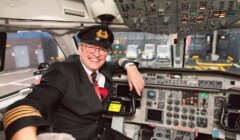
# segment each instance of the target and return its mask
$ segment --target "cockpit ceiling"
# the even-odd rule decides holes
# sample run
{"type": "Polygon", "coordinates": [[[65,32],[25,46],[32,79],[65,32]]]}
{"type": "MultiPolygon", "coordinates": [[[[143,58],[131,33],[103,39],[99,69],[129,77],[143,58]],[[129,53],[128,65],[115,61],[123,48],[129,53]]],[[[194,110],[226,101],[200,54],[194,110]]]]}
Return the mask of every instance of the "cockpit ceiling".
{"type": "Polygon", "coordinates": [[[34,20],[57,21],[67,21],[71,22],[72,21],[85,22],[94,23],[99,22],[98,17],[95,13],[99,13],[104,14],[105,11],[111,13],[115,13],[115,19],[112,23],[122,23],[122,21],[121,17],[118,12],[115,3],[111,0],[105,0],[101,1],[97,0],[43,0],[39,1],[33,0],[1,0],[0,3],[0,18],[15,19],[22,19],[27,20],[25,19],[34,20]],[[109,9],[108,7],[112,7],[111,12],[103,8],[106,7],[109,9]],[[98,9],[97,7],[93,5],[98,5],[98,9]],[[111,6],[108,6],[110,2],[111,6]],[[112,10],[115,9],[114,11],[112,10]]]}
{"type": "Polygon", "coordinates": [[[0,31],[15,32],[21,30],[38,30],[51,32],[54,34],[65,34],[71,32],[75,32],[84,27],[102,23],[99,19],[99,16],[104,15],[113,15],[114,19],[111,23],[110,27],[114,29],[130,30],[123,23],[122,19],[113,0],[51,0],[43,0],[39,1],[29,0],[0,0],[0,31]]]}
{"type": "Polygon", "coordinates": [[[191,33],[201,33],[215,30],[221,28],[240,27],[240,17],[239,0],[200,0],[196,1],[190,0],[144,0],[43,0],[39,1],[31,0],[0,0],[0,28],[6,28],[5,26],[9,26],[8,28],[15,28],[29,28],[29,27],[34,29],[39,28],[75,28],[81,28],[81,24],[91,25],[93,24],[101,24],[100,16],[106,15],[114,17],[114,19],[110,21],[111,25],[118,25],[122,26],[125,25],[134,30],[160,34],[167,34],[178,33],[178,37],[183,37],[191,33]],[[27,22],[28,25],[24,26],[27,22]]]}

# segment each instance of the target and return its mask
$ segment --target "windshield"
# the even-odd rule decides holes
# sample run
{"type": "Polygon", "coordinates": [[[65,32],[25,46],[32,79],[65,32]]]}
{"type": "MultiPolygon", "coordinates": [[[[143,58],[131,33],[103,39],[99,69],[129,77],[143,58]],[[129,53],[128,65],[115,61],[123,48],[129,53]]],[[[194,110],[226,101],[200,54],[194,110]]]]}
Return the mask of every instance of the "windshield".
{"type": "Polygon", "coordinates": [[[185,50],[185,68],[189,68],[199,70],[211,70],[224,71],[237,74],[240,74],[240,69],[239,71],[240,66],[239,62],[240,58],[240,29],[230,29],[226,30],[223,30],[215,31],[211,33],[203,34],[198,34],[190,35],[186,37],[185,50]]]}
{"type": "Polygon", "coordinates": [[[17,91],[24,88],[29,87],[33,84],[38,77],[33,74],[41,63],[51,63],[55,61],[60,61],[65,58],[62,52],[55,41],[52,36],[47,33],[39,32],[19,32],[12,34],[7,34],[7,40],[4,70],[0,74],[0,96],[13,92],[17,91]]]}
{"type": "Polygon", "coordinates": [[[182,49],[174,49],[176,41],[176,37],[169,35],[163,35],[140,32],[114,32],[115,39],[112,46],[113,50],[109,54],[107,61],[114,60],[124,57],[135,61],[140,63],[140,68],[150,68],[157,69],[165,67],[171,68],[175,67],[174,66],[173,62],[179,59],[173,56],[182,56],[182,67],[186,69],[203,70],[208,70],[223,71],[231,73],[240,74],[240,40],[240,29],[230,29],[226,30],[222,30],[201,34],[200,33],[188,35],[184,40],[184,46],[176,46],[182,49]]]}

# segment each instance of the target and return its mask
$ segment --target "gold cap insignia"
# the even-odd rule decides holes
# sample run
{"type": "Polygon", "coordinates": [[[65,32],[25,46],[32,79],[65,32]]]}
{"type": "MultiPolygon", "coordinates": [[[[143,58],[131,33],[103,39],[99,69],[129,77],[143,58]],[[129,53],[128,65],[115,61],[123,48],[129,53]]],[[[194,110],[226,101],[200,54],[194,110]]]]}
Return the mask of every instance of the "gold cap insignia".
{"type": "Polygon", "coordinates": [[[105,39],[109,39],[107,38],[109,37],[107,31],[102,31],[101,29],[96,33],[97,37],[105,39]]]}

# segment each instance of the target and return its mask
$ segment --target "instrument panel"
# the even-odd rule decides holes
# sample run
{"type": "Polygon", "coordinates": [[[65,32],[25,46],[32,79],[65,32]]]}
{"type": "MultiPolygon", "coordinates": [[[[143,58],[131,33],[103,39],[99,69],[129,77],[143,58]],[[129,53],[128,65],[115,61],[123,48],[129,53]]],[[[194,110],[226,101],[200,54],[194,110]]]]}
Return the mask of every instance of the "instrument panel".
{"type": "MultiPolygon", "coordinates": [[[[157,133],[164,132],[167,138],[165,139],[175,139],[172,133],[167,134],[165,130],[172,131],[176,134],[183,132],[190,132],[191,138],[196,136],[200,133],[210,135],[215,138],[222,138],[221,133],[223,129],[220,124],[220,119],[221,117],[223,104],[227,103],[233,97],[240,100],[240,77],[219,73],[190,71],[172,70],[161,70],[157,71],[151,70],[141,71],[146,84],[141,97],[136,98],[136,113],[133,117],[125,118],[126,122],[142,125],[147,125],[156,127],[152,139],[162,139],[154,134],[157,133]]],[[[118,74],[114,79],[116,94],[119,94],[118,89],[128,88],[127,80],[125,74],[118,74]]],[[[234,128],[236,123],[229,121],[233,119],[227,115],[224,122],[228,128],[234,128]]],[[[235,121],[239,115],[235,114],[235,121]]],[[[239,106],[235,102],[233,106],[239,106]]]]}
{"type": "Polygon", "coordinates": [[[226,26],[234,23],[239,20],[239,0],[176,0],[121,0],[115,0],[118,9],[126,25],[134,29],[153,33],[162,34],[179,33],[179,35],[184,35],[195,32],[199,32],[212,31],[218,28],[226,26]]]}

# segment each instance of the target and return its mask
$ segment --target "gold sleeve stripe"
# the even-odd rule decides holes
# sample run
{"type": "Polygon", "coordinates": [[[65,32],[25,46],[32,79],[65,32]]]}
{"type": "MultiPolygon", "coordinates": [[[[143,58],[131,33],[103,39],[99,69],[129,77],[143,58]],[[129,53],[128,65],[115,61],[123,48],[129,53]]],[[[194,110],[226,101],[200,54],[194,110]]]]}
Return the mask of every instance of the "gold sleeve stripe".
{"type": "Polygon", "coordinates": [[[4,114],[3,119],[4,128],[5,128],[14,121],[22,117],[33,116],[38,116],[42,117],[41,116],[40,112],[36,109],[30,106],[24,105],[17,107],[12,109],[8,111],[4,114]]]}
{"type": "Polygon", "coordinates": [[[124,58],[120,58],[122,59],[119,59],[119,65],[121,66],[124,60],[124,58]]]}
{"type": "Polygon", "coordinates": [[[13,114],[17,112],[23,111],[26,110],[36,111],[39,112],[38,110],[30,106],[24,105],[17,107],[12,109],[8,111],[4,114],[3,119],[6,118],[7,118],[13,114]]]}
{"type": "Polygon", "coordinates": [[[119,59],[118,63],[120,67],[124,61],[129,59],[124,58],[121,58],[122,59],[119,59]]]}
{"type": "Polygon", "coordinates": [[[17,116],[5,123],[5,121],[3,125],[4,125],[4,129],[5,129],[13,122],[20,118],[32,116],[37,116],[41,117],[42,116],[38,113],[34,112],[31,113],[23,114],[17,116]]]}
{"type": "Polygon", "coordinates": [[[6,123],[10,120],[18,116],[23,114],[36,113],[40,114],[40,113],[35,111],[29,110],[25,110],[23,111],[17,112],[7,118],[5,118],[4,117],[3,122],[6,123]]]}
{"type": "Polygon", "coordinates": [[[121,67],[122,59],[122,58],[118,60],[119,67],[120,65],[121,67]]]}

